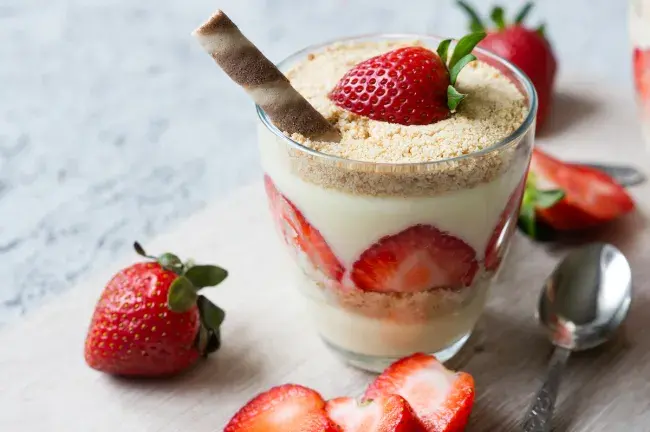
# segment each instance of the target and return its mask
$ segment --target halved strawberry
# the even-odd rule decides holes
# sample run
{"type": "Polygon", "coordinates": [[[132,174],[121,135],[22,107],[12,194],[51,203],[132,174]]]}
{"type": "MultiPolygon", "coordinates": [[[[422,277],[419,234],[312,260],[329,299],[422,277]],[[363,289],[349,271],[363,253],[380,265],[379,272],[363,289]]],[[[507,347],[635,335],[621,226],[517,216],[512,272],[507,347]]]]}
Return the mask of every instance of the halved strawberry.
{"type": "Polygon", "coordinates": [[[525,194],[521,210],[521,221],[529,235],[534,236],[535,218],[538,218],[556,230],[577,230],[594,227],[613,220],[633,210],[635,206],[633,201],[622,186],[605,173],[594,168],[581,165],[565,163],[535,148],[533,154],[525,194]],[[539,188],[540,183],[544,188],[539,188]]]}
{"type": "Polygon", "coordinates": [[[288,246],[301,251],[308,256],[312,264],[329,278],[340,281],[344,272],[343,267],[318,230],[311,225],[293,203],[280,193],[269,176],[265,175],[265,187],[269,201],[271,212],[278,227],[288,246]]]}
{"type": "Polygon", "coordinates": [[[642,49],[638,47],[634,49],[633,69],[634,68],[635,85],[640,100],[646,105],[650,107],[650,49],[642,49]]]}
{"type": "Polygon", "coordinates": [[[368,400],[360,403],[355,399],[347,397],[336,398],[327,402],[326,409],[329,418],[340,427],[342,432],[425,432],[424,428],[405,399],[398,395],[382,395],[373,400],[368,400]]]}
{"type": "Polygon", "coordinates": [[[408,47],[397,49],[361,62],[344,75],[328,96],[338,106],[346,110],[375,120],[406,125],[426,125],[445,119],[456,109],[465,96],[457,91],[454,86],[461,69],[476,58],[471,52],[478,42],[485,38],[485,33],[473,33],[461,38],[447,63],[447,57],[451,40],[442,41],[438,47],[437,54],[423,47],[408,47]]]}
{"type": "Polygon", "coordinates": [[[427,432],[459,432],[464,430],[473,406],[475,390],[473,378],[468,373],[448,371],[434,356],[418,353],[409,357],[399,360],[387,369],[370,385],[365,394],[365,399],[372,399],[391,394],[398,394],[408,401],[427,432]]]}
{"type": "Polygon", "coordinates": [[[525,179],[523,179],[511,195],[492,234],[485,251],[485,256],[484,263],[486,270],[491,271],[498,269],[503,257],[503,250],[509,239],[515,231],[517,224],[517,216],[520,208],[523,192],[525,185],[525,179]]]}
{"type": "Polygon", "coordinates": [[[419,292],[437,288],[461,288],[471,284],[478,269],[475,250],[460,239],[429,225],[415,225],[397,234],[384,237],[364,252],[353,266],[351,277],[358,288],[368,291],[385,292],[419,292]]]}
{"type": "Polygon", "coordinates": [[[255,397],[237,412],[225,427],[224,432],[336,432],[340,429],[327,417],[325,410],[325,402],[316,391],[299,385],[288,384],[275,387],[255,397]]]}

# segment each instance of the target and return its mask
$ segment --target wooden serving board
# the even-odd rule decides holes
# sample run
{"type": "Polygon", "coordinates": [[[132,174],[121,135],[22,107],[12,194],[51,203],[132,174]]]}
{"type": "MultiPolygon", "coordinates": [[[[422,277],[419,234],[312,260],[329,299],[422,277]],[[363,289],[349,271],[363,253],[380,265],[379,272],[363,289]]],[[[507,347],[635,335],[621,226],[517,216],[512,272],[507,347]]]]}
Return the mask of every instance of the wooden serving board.
{"type": "MultiPolygon", "coordinates": [[[[186,374],[168,381],[115,379],[90,370],[83,362],[83,341],[96,298],[111,274],[134,258],[133,254],[68,292],[63,298],[0,333],[0,431],[192,431],[197,432],[220,431],[233,413],[256,393],[279,383],[294,382],[314,387],[327,398],[342,395],[359,395],[373,376],[342,364],[322,344],[308,324],[298,292],[291,285],[292,264],[274,236],[260,182],[237,191],[229,200],[199,213],[146,247],[152,251],[173,250],[182,256],[191,256],[200,262],[216,262],[230,270],[231,277],[207,295],[228,311],[221,351],[186,374]]],[[[541,283],[568,246],[534,244],[518,235],[497,284],[493,289],[487,309],[469,345],[450,366],[472,372],[477,384],[477,398],[469,432],[517,431],[520,420],[542,378],[551,348],[536,325],[534,310],[541,283]]],[[[644,216],[650,211],[650,184],[631,189],[640,206],[638,212],[601,232],[598,239],[614,242],[631,260],[635,282],[635,294],[630,316],[621,335],[605,347],[572,358],[559,397],[556,421],[557,431],[650,431],[650,313],[650,232],[644,216]]],[[[643,150],[631,100],[624,93],[597,83],[571,83],[561,88],[550,127],[555,133],[538,141],[548,152],[589,161],[633,162],[642,167],[650,158],[643,150]]]]}

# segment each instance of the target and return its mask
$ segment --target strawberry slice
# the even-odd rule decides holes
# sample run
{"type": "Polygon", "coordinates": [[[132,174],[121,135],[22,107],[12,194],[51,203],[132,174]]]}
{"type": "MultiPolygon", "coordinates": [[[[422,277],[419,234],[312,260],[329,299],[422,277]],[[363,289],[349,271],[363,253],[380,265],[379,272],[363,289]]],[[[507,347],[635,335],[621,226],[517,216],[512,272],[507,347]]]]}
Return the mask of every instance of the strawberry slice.
{"type": "Polygon", "coordinates": [[[398,394],[408,401],[427,432],[459,432],[464,430],[471,412],[474,400],[474,382],[472,376],[463,372],[456,373],[448,370],[433,356],[418,353],[409,357],[399,360],[387,369],[370,385],[365,394],[365,399],[373,399],[392,394],[398,394]]]}
{"type": "Polygon", "coordinates": [[[345,397],[337,398],[327,402],[326,409],[328,416],[340,427],[342,432],[425,432],[424,428],[405,399],[398,395],[382,396],[375,399],[359,403],[356,399],[345,397]]]}
{"type": "Polygon", "coordinates": [[[358,288],[368,291],[385,292],[419,292],[437,288],[461,288],[471,284],[478,270],[478,266],[474,249],[461,240],[430,225],[415,225],[397,234],[384,237],[364,252],[353,266],[351,278],[358,288]]]}
{"type": "Polygon", "coordinates": [[[528,182],[522,213],[529,218],[533,211],[526,207],[531,203],[531,194],[535,193],[539,194],[536,183],[541,182],[562,192],[564,196],[549,205],[534,205],[534,215],[556,230],[576,230],[594,227],[613,220],[633,210],[635,206],[633,201],[624,188],[615,182],[611,177],[599,170],[581,165],[564,163],[535,148],[532,157],[528,182]]]}
{"type": "Polygon", "coordinates": [[[646,106],[650,106],[650,49],[635,48],[634,53],[633,65],[635,80],[635,85],[640,99],[646,106]]]}
{"type": "Polygon", "coordinates": [[[312,264],[329,278],[339,282],[345,270],[318,230],[311,225],[293,203],[280,193],[269,176],[265,175],[265,187],[272,215],[287,245],[306,254],[312,264]]]}
{"type": "Polygon", "coordinates": [[[316,391],[299,385],[288,384],[275,387],[255,397],[237,412],[225,427],[224,432],[336,432],[340,429],[327,417],[325,410],[325,402],[316,391]]]}
{"type": "Polygon", "coordinates": [[[515,231],[517,224],[517,216],[521,203],[523,192],[525,185],[525,179],[520,182],[515,190],[510,196],[505,208],[501,214],[499,221],[492,234],[485,251],[485,256],[484,263],[486,270],[491,271],[497,270],[501,263],[503,257],[504,247],[507,244],[509,239],[515,231]]]}

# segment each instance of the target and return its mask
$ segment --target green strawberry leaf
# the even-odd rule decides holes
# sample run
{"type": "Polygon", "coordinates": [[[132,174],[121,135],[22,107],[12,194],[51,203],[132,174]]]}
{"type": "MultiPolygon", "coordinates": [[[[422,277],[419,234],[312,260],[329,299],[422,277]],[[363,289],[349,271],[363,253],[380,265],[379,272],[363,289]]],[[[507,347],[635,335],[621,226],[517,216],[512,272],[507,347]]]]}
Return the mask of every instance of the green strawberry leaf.
{"type": "Polygon", "coordinates": [[[225,318],[225,311],[224,311],[204,296],[199,294],[197,303],[202,322],[206,328],[213,330],[218,330],[220,326],[223,322],[225,318]]]}
{"type": "Polygon", "coordinates": [[[194,287],[198,290],[205,287],[216,286],[228,277],[228,272],[224,269],[220,267],[211,265],[194,265],[187,270],[184,275],[186,278],[190,280],[194,287]]]}
{"type": "Polygon", "coordinates": [[[504,16],[504,9],[501,7],[496,6],[498,7],[494,7],[492,11],[490,16],[492,20],[496,25],[499,30],[503,30],[506,28],[506,24],[504,16]]]}
{"type": "Polygon", "coordinates": [[[527,235],[533,239],[535,239],[536,235],[536,227],[535,210],[533,206],[522,206],[520,213],[519,220],[519,224],[522,228],[522,231],[527,235]]]}
{"type": "Polygon", "coordinates": [[[449,68],[452,69],[462,58],[471,53],[478,43],[486,37],[486,32],[475,32],[467,35],[460,39],[456,45],[450,60],[449,64],[449,68]]]}
{"type": "Polygon", "coordinates": [[[546,34],[545,24],[541,24],[536,30],[536,34],[537,32],[542,38],[546,38],[546,34]]]}
{"type": "Polygon", "coordinates": [[[555,189],[553,190],[538,190],[535,203],[536,208],[546,209],[551,207],[564,198],[565,194],[563,190],[555,189]]]}
{"type": "Polygon", "coordinates": [[[449,109],[453,111],[457,109],[458,106],[461,102],[467,95],[460,93],[451,85],[449,85],[447,93],[448,97],[448,105],[449,109]]]}
{"type": "Polygon", "coordinates": [[[133,246],[137,254],[144,257],[149,257],[146,253],[142,246],[137,242],[138,241],[134,242],[133,246]]]}
{"type": "Polygon", "coordinates": [[[467,3],[464,1],[461,0],[457,1],[457,5],[464,10],[470,19],[470,23],[469,27],[471,32],[478,32],[485,31],[485,26],[479,16],[473,8],[467,3]]]}
{"type": "Polygon", "coordinates": [[[172,271],[180,275],[183,271],[184,265],[182,261],[175,255],[171,253],[164,253],[157,258],[158,263],[164,268],[168,270],[172,271]]]}
{"type": "Polygon", "coordinates": [[[169,289],[168,294],[168,307],[172,312],[181,313],[188,311],[196,304],[198,296],[197,296],[196,291],[191,281],[187,278],[183,276],[179,276],[174,280],[169,289]]]}
{"type": "Polygon", "coordinates": [[[437,49],[437,53],[441,59],[443,63],[447,64],[448,56],[448,52],[450,44],[452,40],[450,39],[446,39],[442,41],[441,41],[437,49]]]}
{"type": "Polygon", "coordinates": [[[463,67],[465,67],[469,63],[477,59],[473,54],[468,54],[459,60],[450,70],[450,81],[452,86],[456,84],[457,78],[459,74],[463,67]]]}
{"type": "Polygon", "coordinates": [[[517,15],[514,22],[517,24],[521,24],[524,21],[531,10],[533,8],[534,4],[533,2],[527,2],[523,7],[517,15]]]}

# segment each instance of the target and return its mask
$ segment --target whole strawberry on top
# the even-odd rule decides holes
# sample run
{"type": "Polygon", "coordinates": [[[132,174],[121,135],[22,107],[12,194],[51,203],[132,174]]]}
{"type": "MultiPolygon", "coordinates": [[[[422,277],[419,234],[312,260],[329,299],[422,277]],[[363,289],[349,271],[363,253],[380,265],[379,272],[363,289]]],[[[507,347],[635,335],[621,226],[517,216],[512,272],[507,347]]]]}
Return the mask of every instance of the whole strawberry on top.
{"type": "Polygon", "coordinates": [[[477,32],[468,35],[459,40],[450,58],[447,58],[451,39],[441,41],[436,53],[419,46],[400,48],[369,59],[358,64],[344,75],[328,96],[338,106],[346,110],[375,120],[406,125],[426,125],[448,118],[466,96],[453,87],[462,68],[477,58],[471,53],[475,46],[485,37],[485,33],[477,32]]]}
{"type": "Polygon", "coordinates": [[[505,17],[503,7],[494,7],[491,13],[491,18],[497,28],[487,29],[483,21],[471,6],[463,1],[458,1],[458,5],[467,12],[471,20],[470,27],[472,31],[488,31],[487,37],[480,43],[479,47],[486,49],[506,59],[518,67],[529,77],[536,89],[539,100],[537,116],[537,129],[540,130],[543,126],[550,110],[557,69],[557,62],[552,48],[545,36],[545,29],[543,25],[536,28],[529,28],[524,25],[524,21],[532,8],[533,3],[527,3],[516,16],[512,22],[508,22],[505,17]]]}
{"type": "Polygon", "coordinates": [[[165,376],[181,372],[195,363],[199,358],[217,350],[220,345],[220,326],[225,317],[225,312],[198,293],[201,288],[218,285],[227,277],[227,271],[217,266],[184,264],[175,254],[165,253],[157,257],[148,256],[139,244],[135,242],[134,247],[137,253],[151,261],[137,263],[118,272],[107,284],[98,301],[85,342],[85,360],[90,367],[109,374],[128,376],[165,376]]]}

